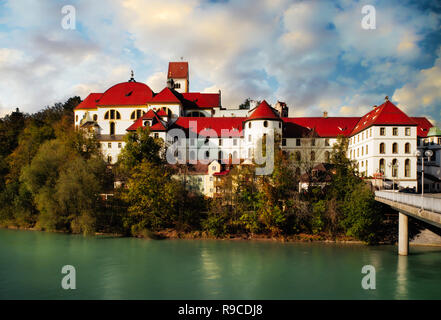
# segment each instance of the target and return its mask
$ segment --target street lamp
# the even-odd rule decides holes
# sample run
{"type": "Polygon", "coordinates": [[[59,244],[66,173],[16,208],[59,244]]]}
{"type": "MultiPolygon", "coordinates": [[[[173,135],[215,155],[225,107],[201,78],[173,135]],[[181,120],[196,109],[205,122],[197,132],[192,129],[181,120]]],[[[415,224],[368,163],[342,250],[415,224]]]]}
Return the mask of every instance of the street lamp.
{"type": "MultiPolygon", "coordinates": [[[[416,150],[415,154],[417,157],[421,157],[422,161],[422,173],[421,184],[422,182],[421,191],[421,195],[423,198],[424,194],[424,158],[425,158],[420,150],[416,150]]],[[[428,162],[429,160],[432,156],[433,155],[433,151],[431,150],[426,150],[424,153],[424,155],[428,158],[428,162]]]]}
{"type": "Polygon", "coordinates": [[[397,160],[396,160],[394,165],[393,161],[394,162],[393,160],[389,162],[388,165],[389,168],[392,168],[393,185],[393,192],[395,189],[394,190],[395,184],[395,179],[396,173],[395,175],[394,169],[397,169],[399,165],[399,161],[397,160]]]}

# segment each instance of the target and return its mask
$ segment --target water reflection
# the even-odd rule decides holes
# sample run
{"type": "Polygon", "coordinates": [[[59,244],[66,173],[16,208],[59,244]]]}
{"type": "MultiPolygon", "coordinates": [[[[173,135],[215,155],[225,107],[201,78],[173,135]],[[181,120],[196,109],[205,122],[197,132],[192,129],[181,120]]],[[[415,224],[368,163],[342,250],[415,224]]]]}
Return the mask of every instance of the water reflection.
{"type": "Polygon", "coordinates": [[[406,256],[398,256],[397,269],[397,278],[396,283],[397,281],[395,298],[398,299],[407,299],[408,297],[408,257],[406,256]]]}

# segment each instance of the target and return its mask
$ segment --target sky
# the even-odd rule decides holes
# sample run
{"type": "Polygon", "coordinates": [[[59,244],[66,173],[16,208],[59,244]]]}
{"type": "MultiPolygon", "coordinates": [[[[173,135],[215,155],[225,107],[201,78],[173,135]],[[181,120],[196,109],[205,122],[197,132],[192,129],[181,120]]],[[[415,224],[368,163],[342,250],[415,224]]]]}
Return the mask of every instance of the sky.
{"type": "Polygon", "coordinates": [[[191,91],[222,92],[223,107],[235,108],[247,98],[259,100],[265,99],[272,105],[278,100],[286,102],[290,109],[290,116],[321,116],[325,110],[331,116],[360,116],[384,102],[385,95],[410,116],[425,116],[435,124],[441,125],[441,1],[346,1],[232,0],[228,1],[188,0],[109,0],[105,1],[73,0],[66,1],[0,0],[0,117],[17,108],[30,113],[78,94],[83,100],[90,92],[103,92],[112,85],[129,80],[133,68],[136,80],[148,84],[156,93],[165,87],[168,61],[189,61],[191,91]],[[375,29],[362,28],[362,7],[371,4],[375,9],[375,29]],[[67,13],[61,11],[66,4],[75,8],[75,29],[65,29],[61,24],[67,13]]]}

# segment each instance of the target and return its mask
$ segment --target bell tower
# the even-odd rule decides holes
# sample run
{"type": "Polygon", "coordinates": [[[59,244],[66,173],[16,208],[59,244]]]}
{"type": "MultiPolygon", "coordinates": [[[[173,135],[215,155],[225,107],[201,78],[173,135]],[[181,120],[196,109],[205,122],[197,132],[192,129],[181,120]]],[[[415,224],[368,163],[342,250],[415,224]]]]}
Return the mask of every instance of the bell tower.
{"type": "Polygon", "coordinates": [[[180,61],[182,62],[169,62],[167,77],[167,86],[170,86],[172,84],[173,88],[178,92],[183,93],[189,93],[189,69],[188,62],[180,61]]]}

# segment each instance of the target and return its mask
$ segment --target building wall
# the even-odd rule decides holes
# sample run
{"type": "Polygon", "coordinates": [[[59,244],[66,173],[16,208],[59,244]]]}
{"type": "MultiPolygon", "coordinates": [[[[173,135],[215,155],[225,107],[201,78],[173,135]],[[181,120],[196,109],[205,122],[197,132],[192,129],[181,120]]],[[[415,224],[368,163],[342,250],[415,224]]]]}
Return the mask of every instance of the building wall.
{"type": "Polygon", "coordinates": [[[399,187],[416,187],[417,171],[417,160],[415,154],[417,147],[417,137],[416,126],[373,126],[360,132],[349,139],[348,157],[355,162],[362,176],[372,177],[380,172],[380,160],[384,159],[384,179],[394,180],[398,183],[399,187]],[[398,162],[397,173],[396,177],[393,176],[393,168],[390,166],[395,158],[398,162]],[[406,160],[409,160],[410,168],[406,176],[406,160]],[[380,153],[380,146],[384,144],[384,153],[380,153]],[[397,144],[397,150],[395,154],[393,151],[393,145],[397,144]],[[406,153],[406,144],[410,145],[406,153]],[[397,132],[394,136],[394,128],[397,132]],[[381,133],[384,129],[384,135],[381,133]]]}

